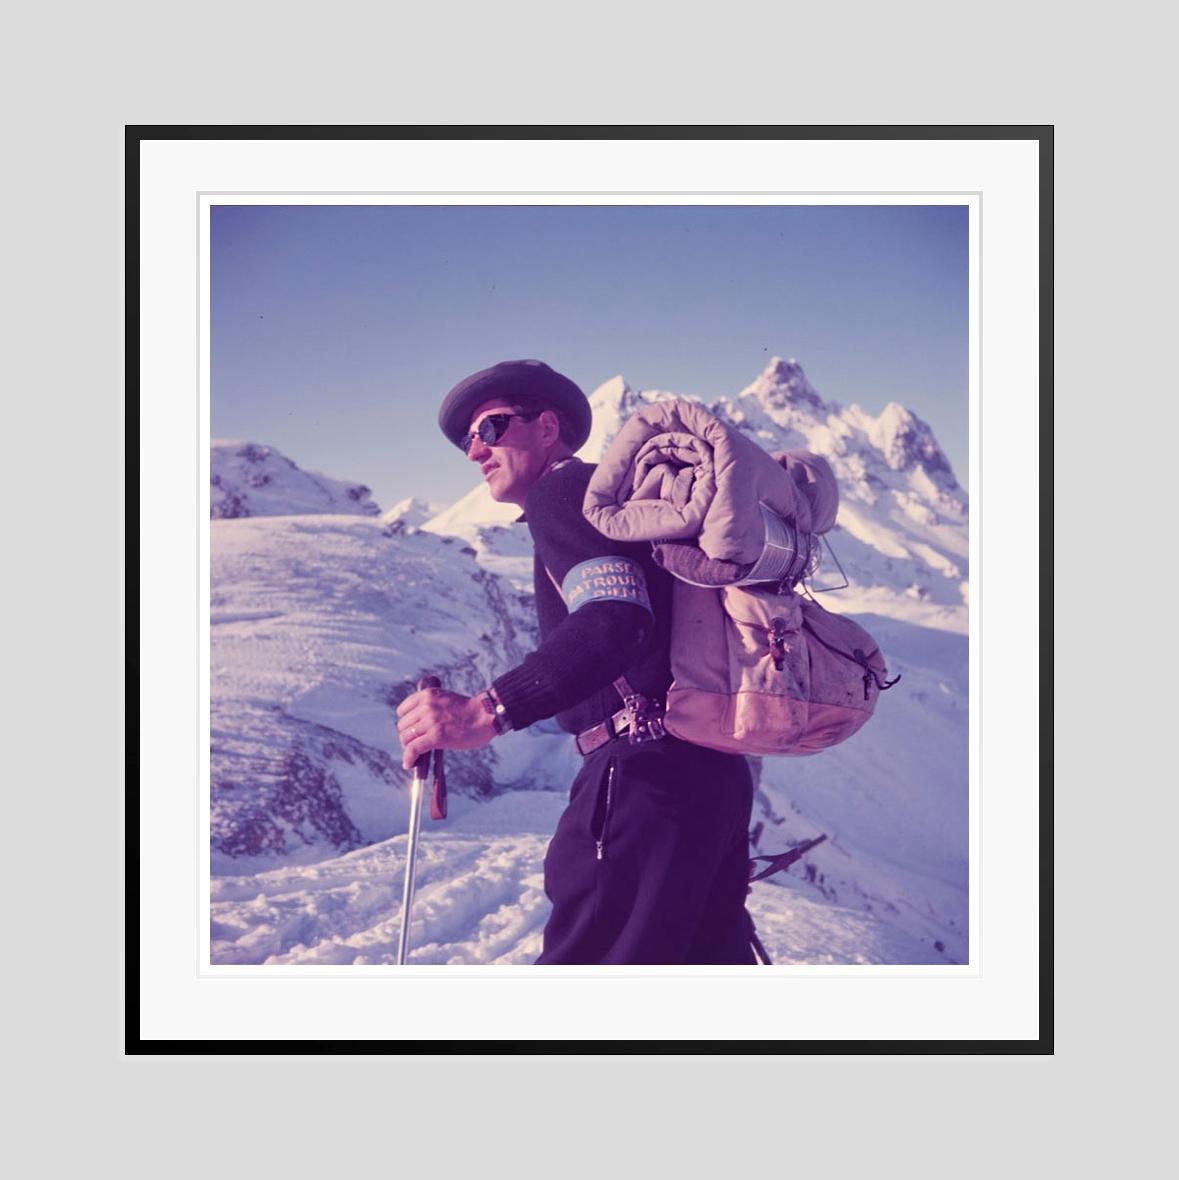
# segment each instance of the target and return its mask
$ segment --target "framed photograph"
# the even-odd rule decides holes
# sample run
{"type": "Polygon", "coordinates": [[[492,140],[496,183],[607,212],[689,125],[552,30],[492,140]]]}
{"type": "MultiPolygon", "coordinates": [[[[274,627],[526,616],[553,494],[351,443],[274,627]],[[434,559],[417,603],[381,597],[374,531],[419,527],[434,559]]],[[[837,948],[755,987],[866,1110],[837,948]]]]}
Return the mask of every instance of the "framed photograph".
{"type": "Polygon", "coordinates": [[[129,1052],[230,1050],[294,1041],[305,1051],[739,1053],[1051,1052],[1051,779],[1039,755],[1040,416],[1050,419],[1051,127],[127,128],[129,390],[138,394],[141,624],[139,781],[129,781],[129,874],[139,934],[139,1028],[129,1033],[129,1052]],[[698,752],[663,778],[680,793],[714,791],[740,841],[708,836],[667,873],[637,934],[648,879],[622,887],[659,837],[639,819],[640,767],[678,747],[698,752]],[[593,619],[663,614],[627,582],[648,562],[674,591],[671,682],[650,680],[656,733],[623,693],[611,718],[615,626],[593,619]],[[685,519],[707,486],[709,519],[754,517],[757,554],[701,529],[635,535],[588,505],[614,468],[639,504],[637,463],[685,519]],[[555,531],[617,527],[621,549],[571,555],[550,588],[542,504],[527,492],[584,471],[585,511],[555,531]],[[691,592],[724,606],[715,628],[736,627],[717,731],[683,728],[709,623],[683,624],[691,592]],[[742,933],[667,940],[682,914],[699,931],[740,860],[742,933]],[[444,784],[402,763],[419,727],[447,746],[444,784]],[[446,1031],[423,1033],[422,1010],[443,1003],[446,1031]],[[765,626],[744,619],[736,602],[769,603],[765,626]],[[757,735],[767,697],[793,702],[757,735]],[[728,776],[748,763],[745,810],[728,776]],[[621,603],[582,610],[584,590],[621,603]],[[442,703],[421,693],[426,675],[438,677],[442,703]]]}

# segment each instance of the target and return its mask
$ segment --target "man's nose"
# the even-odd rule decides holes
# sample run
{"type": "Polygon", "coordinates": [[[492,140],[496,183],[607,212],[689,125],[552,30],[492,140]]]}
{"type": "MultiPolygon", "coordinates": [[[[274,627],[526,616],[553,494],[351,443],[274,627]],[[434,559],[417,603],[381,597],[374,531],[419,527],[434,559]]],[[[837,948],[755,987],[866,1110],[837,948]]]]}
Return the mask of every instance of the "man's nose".
{"type": "Polygon", "coordinates": [[[467,453],[467,457],[472,461],[482,463],[490,453],[490,447],[476,434],[467,453]]]}

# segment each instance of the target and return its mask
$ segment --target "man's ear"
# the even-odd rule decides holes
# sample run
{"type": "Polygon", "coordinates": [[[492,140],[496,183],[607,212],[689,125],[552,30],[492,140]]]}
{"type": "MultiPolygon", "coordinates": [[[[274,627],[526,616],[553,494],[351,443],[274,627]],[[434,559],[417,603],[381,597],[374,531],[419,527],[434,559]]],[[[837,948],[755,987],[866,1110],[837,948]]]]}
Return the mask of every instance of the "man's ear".
{"type": "Polygon", "coordinates": [[[557,441],[560,436],[560,420],[554,411],[546,409],[542,411],[538,420],[542,427],[542,442],[547,447],[557,441]]]}

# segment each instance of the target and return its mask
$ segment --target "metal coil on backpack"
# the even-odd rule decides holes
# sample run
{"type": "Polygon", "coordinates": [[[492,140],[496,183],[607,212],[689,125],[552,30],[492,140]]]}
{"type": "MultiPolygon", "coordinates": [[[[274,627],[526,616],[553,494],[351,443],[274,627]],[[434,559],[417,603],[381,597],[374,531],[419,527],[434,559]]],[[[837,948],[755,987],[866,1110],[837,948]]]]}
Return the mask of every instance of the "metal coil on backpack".
{"type": "Polygon", "coordinates": [[[759,502],[765,533],[762,553],[747,574],[734,585],[774,582],[778,585],[778,593],[785,593],[817,567],[820,546],[817,535],[798,532],[793,523],[777,515],[763,502],[759,502]]]}

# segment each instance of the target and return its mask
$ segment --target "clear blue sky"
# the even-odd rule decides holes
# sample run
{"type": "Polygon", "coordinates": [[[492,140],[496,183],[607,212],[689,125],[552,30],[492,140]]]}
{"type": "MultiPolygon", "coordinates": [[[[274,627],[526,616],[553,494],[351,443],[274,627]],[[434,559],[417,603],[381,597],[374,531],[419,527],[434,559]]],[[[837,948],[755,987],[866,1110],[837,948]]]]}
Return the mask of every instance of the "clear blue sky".
{"type": "Polygon", "coordinates": [[[435,413],[447,389],[466,374],[504,359],[539,357],[578,382],[587,393],[619,372],[633,385],[711,397],[734,394],[756,377],[770,356],[796,357],[822,397],[877,413],[895,399],[930,423],[964,486],[967,480],[968,292],[967,209],[955,206],[214,206],[211,232],[212,433],[273,445],[303,468],[367,484],[383,509],[409,494],[449,503],[475,484],[478,472],[438,433],[435,413]]]}

